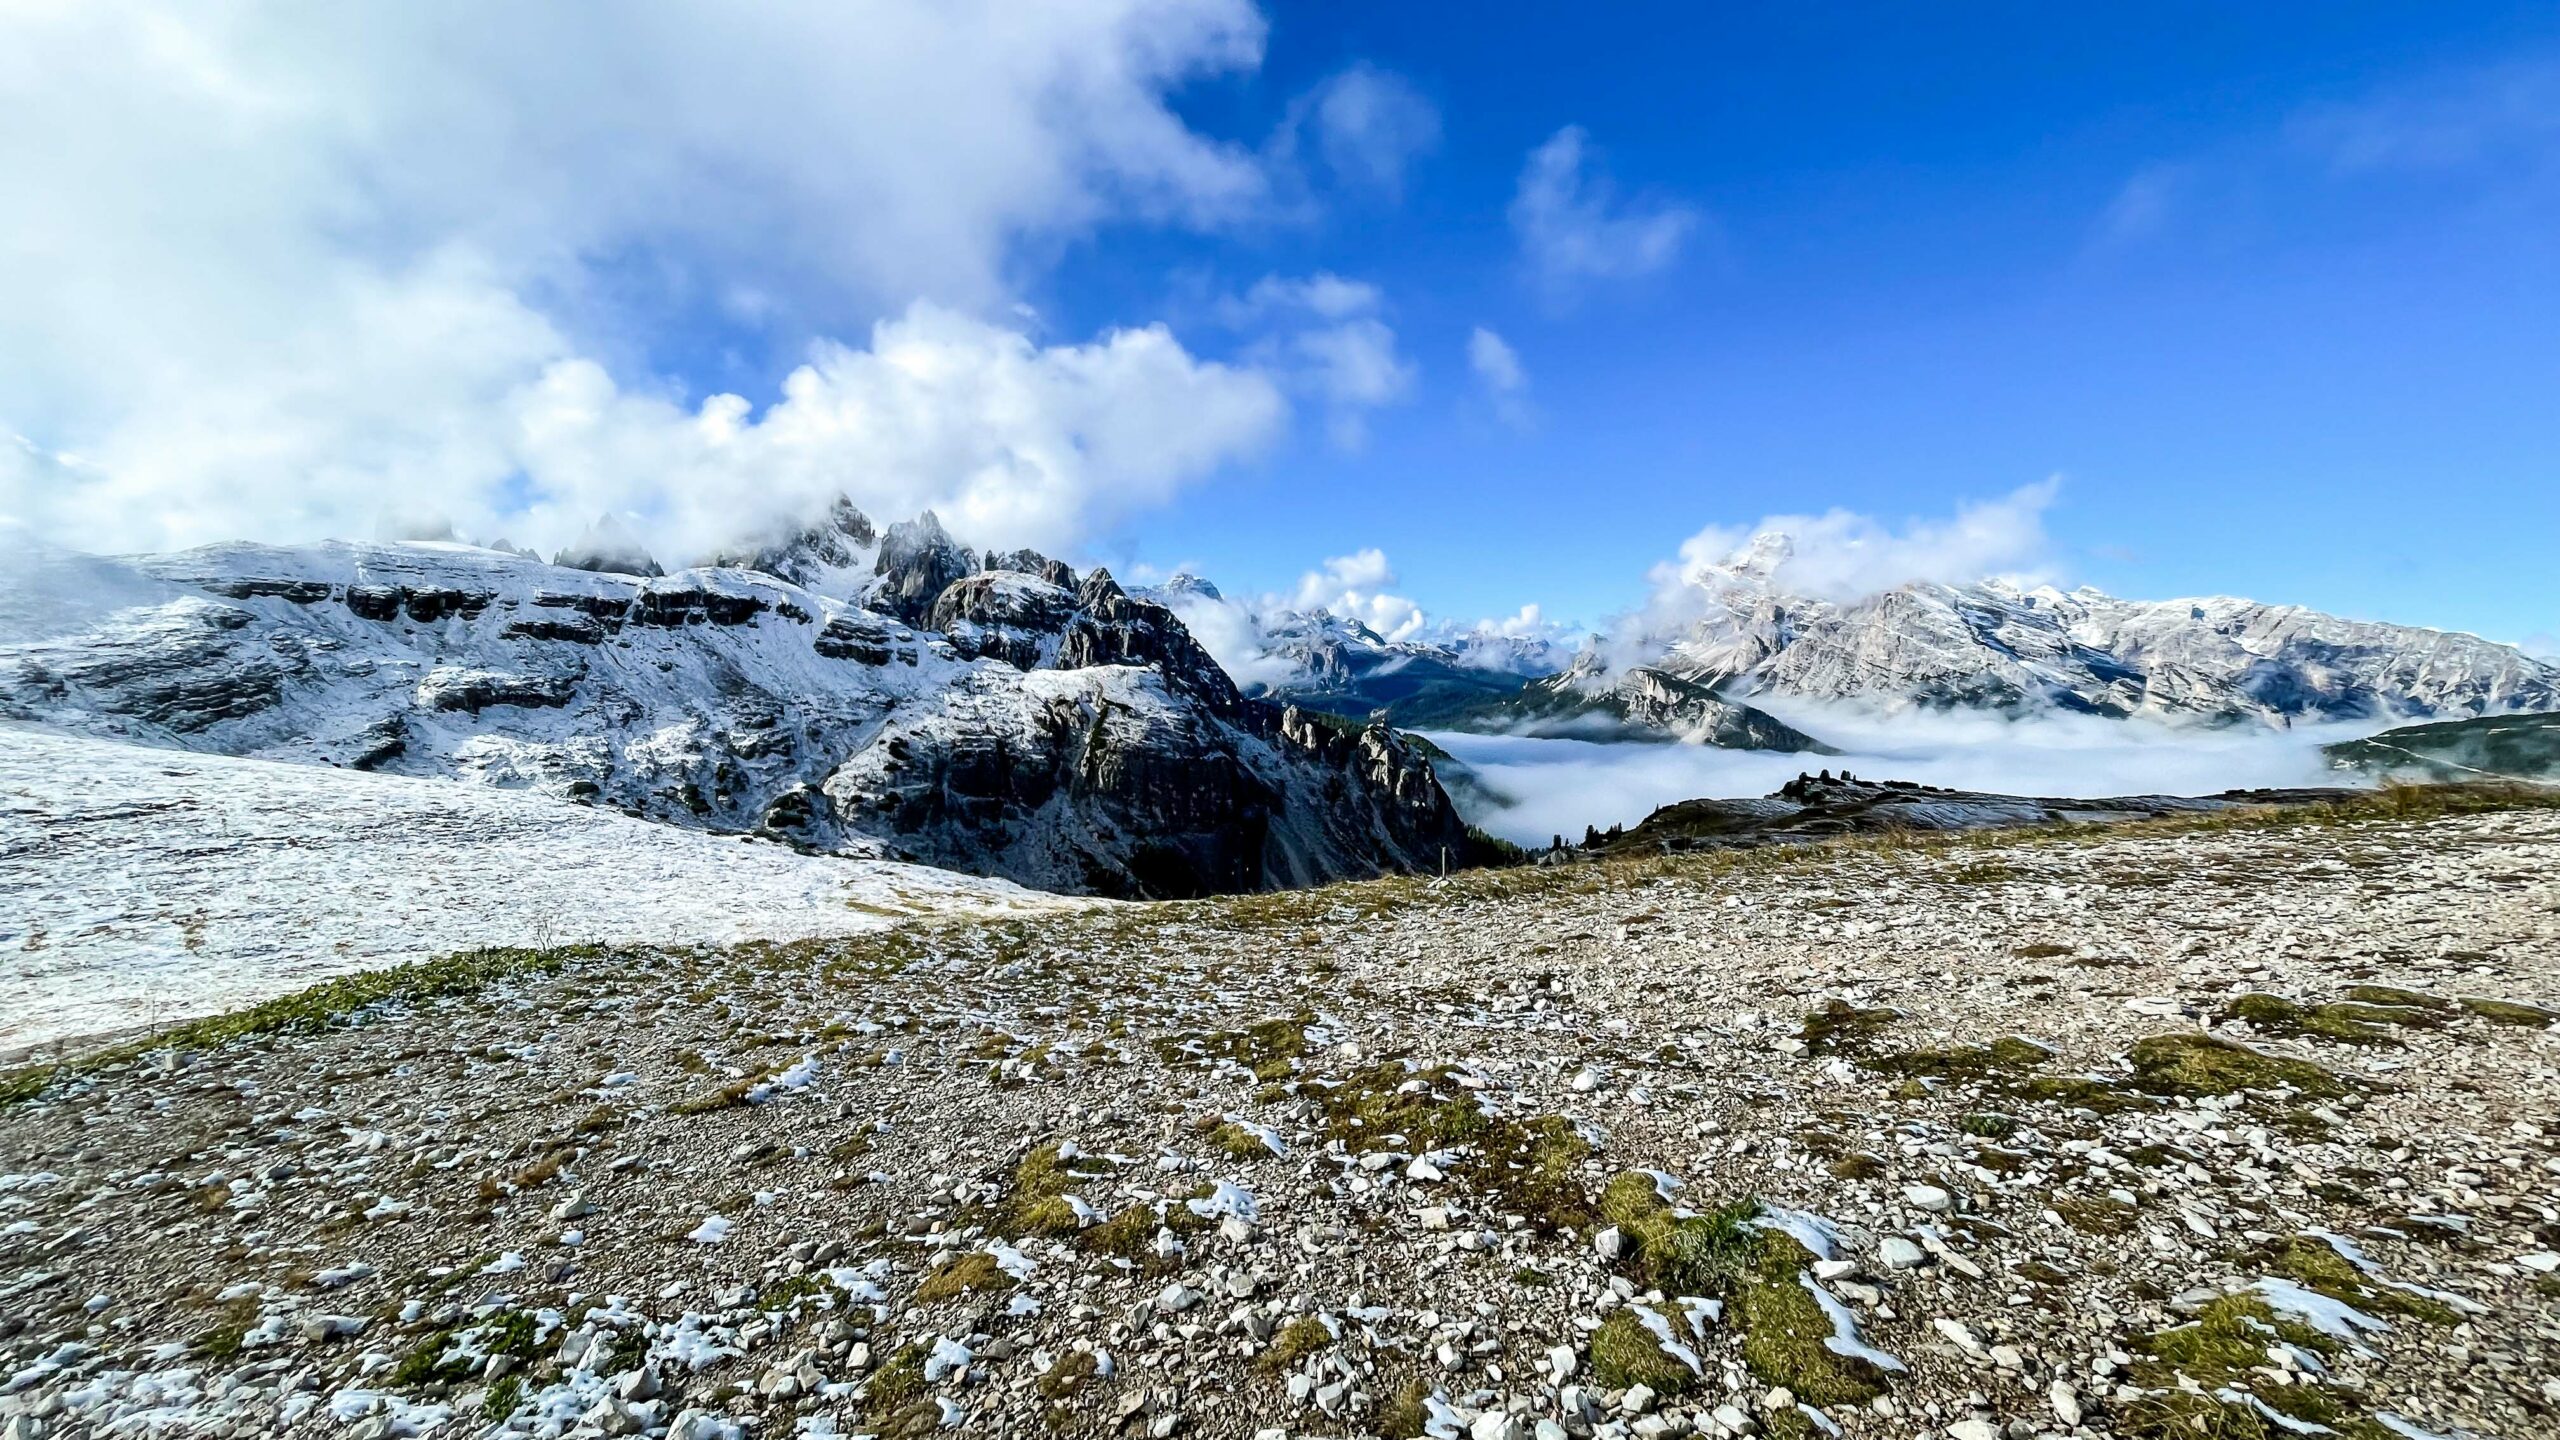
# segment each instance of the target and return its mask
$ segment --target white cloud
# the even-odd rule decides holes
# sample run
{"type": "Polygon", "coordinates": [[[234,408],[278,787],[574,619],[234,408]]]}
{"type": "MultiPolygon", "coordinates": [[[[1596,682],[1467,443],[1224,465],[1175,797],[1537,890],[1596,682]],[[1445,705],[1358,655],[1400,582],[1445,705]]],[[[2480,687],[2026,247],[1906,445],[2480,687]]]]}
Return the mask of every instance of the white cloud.
{"type": "Polygon", "coordinates": [[[1691,586],[1740,565],[1764,569],[1783,593],[1847,602],[1912,582],[1968,583],[1996,575],[2025,575],[2048,563],[2050,548],[2042,517],[2059,494],[2058,478],[2022,486],[1997,500],[1964,504],[1945,519],[1913,518],[1898,529],[1871,516],[1836,508],[1819,515],[1772,515],[1746,528],[1709,526],[1681,544],[1678,560],[1656,567],[1652,579],[1659,586],[1691,586]]]}
{"type": "Polygon", "coordinates": [[[1326,79],[1294,104],[1280,134],[1283,150],[1295,149],[1300,131],[1312,131],[1313,148],[1334,175],[1344,180],[1391,196],[1400,194],[1409,164],[1435,149],[1441,137],[1440,117],[1435,107],[1402,76],[1361,61],[1326,79]]]}
{"type": "Polygon", "coordinates": [[[1517,614],[1464,624],[1435,619],[1417,602],[1393,591],[1399,580],[1385,553],[1374,546],[1331,558],[1301,575],[1291,591],[1215,597],[1178,592],[1168,600],[1193,633],[1240,685],[1282,686],[1306,678],[1297,661],[1274,652],[1275,632],[1294,624],[1297,616],[1319,610],[1366,626],[1386,641],[1436,645],[1453,650],[1457,663],[1526,676],[1561,668],[1560,648],[1581,632],[1546,618],[1538,604],[1525,605],[1517,614]]]}
{"type": "Polygon", "coordinates": [[[1327,558],[1319,569],[1303,574],[1290,604],[1300,611],[1322,610],[1361,623],[1391,643],[1415,638],[1429,621],[1416,601],[1386,591],[1398,581],[1382,550],[1370,546],[1346,556],[1327,558]]]}
{"type": "Polygon", "coordinates": [[[1628,278],[1651,274],[1670,265],[1701,220],[1695,209],[1659,198],[1621,201],[1611,181],[1588,166],[1588,135],[1580,126],[1566,126],[1528,155],[1507,215],[1533,273],[1551,287],[1562,288],[1584,280],[1628,278]]]}
{"type": "MultiPolygon", "coordinates": [[[[1270,385],[1192,360],[1161,331],[1129,331],[1062,348],[960,328],[962,315],[1003,313],[1021,253],[1124,217],[1197,227],[1232,222],[1267,202],[1258,160],[1190,130],[1164,101],[1177,85],[1258,64],[1264,22],[1247,0],[1081,0],[1026,9],[981,3],[780,3],[714,15],[654,5],[614,13],[470,3],[399,7],[101,3],[0,8],[0,108],[46,122],[0,127],[0,191],[22,198],[0,218],[0,421],[69,465],[8,464],[0,508],[93,544],[160,545],[245,533],[284,538],[371,531],[362,496],[392,496],[467,524],[530,489],[553,511],[618,496],[631,509],[707,515],[725,501],[683,487],[743,482],[706,458],[761,445],[853,484],[995,504],[1008,472],[1030,498],[1026,530],[1053,531],[1070,496],[1131,504],[1252,445],[1271,425],[1270,385]],[[674,325],[704,308],[793,337],[855,331],[886,313],[908,362],[820,343],[799,392],[749,424],[738,401],[691,405],[647,361],[674,325]],[[1028,401],[1058,404],[975,447],[952,440],[952,416],[1028,401]],[[944,412],[912,419],[853,410],[836,386],[856,395],[921,391],[944,412]],[[1102,386],[1170,378],[1171,395],[1105,395],[1102,386]],[[680,440],[662,454],[634,435],[680,440]],[[1208,420],[1172,413],[1206,400],[1208,420]]],[[[559,541],[511,521],[516,539],[559,541]]]]}
{"type": "Polygon", "coordinates": [[[1731,798],[1766,795],[1804,770],[1844,768],[1869,779],[1902,779],[1957,788],[2026,795],[2209,794],[2232,788],[2336,784],[2319,751],[2320,745],[2351,738],[2371,727],[2313,726],[2278,733],[2253,727],[2225,731],[2063,714],[2019,721],[1984,713],[1872,712],[1846,706],[1774,703],[1782,718],[1848,753],[1823,757],[1699,746],[1434,733],[1434,739],[1474,770],[1480,785],[1459,788],[1469,820],[1518,843],[1541,846],[1556,834],[1578,843],[1586,826],[1633,825],[1662,805],[1699,797],[1731,798]]]}
{"type": "Polygon", "coordinates": [[[1527,428],[1532,417],[1526,394],[1529,379],[1516,351],[1496,332],[1479,325],[1471,330],[1467,350],[1469,364],[1488,396],[1499,419],[1515,428],[1527,428]]]}
{"type": "Polygon", "coordinates": [[[1964,504],[1949,518],[1913,518],[1897,528],[1870,516],[1836,508],[1818,515],[1770,515],[1747,527],[1709,525],[1680,544],[1677,558],[1659,563],[1648,572],[1649,594],[1644,606],[1614,622],[1605,635],[1604,656],[1615,669],[1648,663],[1705,617],[1723,610],[1726,586],[1767,587],[1783,595],[1847,602],[1913,582],[1968,583],[1999,575],[2025,581],[2042,580],[2052,555],[2042,516],[2059,494],[2059,478],[2048,478],[1991,501],[1964,504]]]}
{"type": "Polygon", "coordinates": [[[1405,400],[1414,385],[1417,368],[1399,353],[1396,332],[1378,316],[1384,298],[1376,286],[1323,272],[1301,279],[1267,275],[1243,295],[1220,302],[1216,312],[1231,325],[1265,332],[1248,353],[1297,392],[1317,400],[1325,412],[1328,433],[1338,448],[1354,451],[1366,443],[1369,412],[1405,400]]]}

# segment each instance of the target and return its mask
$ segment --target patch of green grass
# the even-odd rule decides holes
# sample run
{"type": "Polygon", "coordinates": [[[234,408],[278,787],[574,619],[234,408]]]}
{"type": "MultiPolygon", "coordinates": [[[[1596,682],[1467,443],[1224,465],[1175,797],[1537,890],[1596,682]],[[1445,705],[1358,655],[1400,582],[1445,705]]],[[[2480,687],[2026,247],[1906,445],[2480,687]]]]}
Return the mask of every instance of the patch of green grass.
{"type": "Polygon", "coordinates": [[[2271,1273],[2293,1280],[2308,1289],[2371,1313],[2404,1317],[2447,1327],[2461,1323],[2462,1315],[2445,1302],[2371,1280],[2324,1239],[2299,1235],[2269,1243],[2257,1257],[2271,1273]]]}
{"type": "Polygon", "coordinates": [[[2456,1010],[2454,1002],[2434,995],[2398,987],[2374,984],[2359,984],[2348,987],[2343,993],[2347,1001],[2405,1010],[2418,1010],[2444,1015],[2456,1010]]]}
{"type": "Polygon", "coordinates": [[[1965,1115],[1959,1120],[1959,1127],[1964,1134],[1987,1139],[2004,1139],[2015,1134],[2020,1127],[2015,1117],[1991,1112],[1978,1112],[1965,1115]]]}
{"type": "Polygon", "coordinates": [[[1210,1147],[1230,1158],[1243,1163],[1273,1158],[1273,1152],[1258,1134],[1230,1120],[1214,1123],[1204,1138],[1210,1147]]]}
{"type": "Polygon", "coordinates": [[[2139,1213],[2135,1206],[2108,1197],[2096,1196],[2058,1196],[2052,1202],[2053,1208],[2071,1227],[2085,1234],[2118,1235],[2129,1233],[2139,1225],[2139,1213]]]}
{"type": "Polygon", "coordinates": [[[2130,1403],[2121,1414],[2118,1434],[2143,1440],[2281,1440],[2288,1428],[2244,1399],[2223,1399],[2226,1393],[2249,1396],[2299,1422],[2322,1426],[2356,1440],[2385,1440],[2387,1431],[2355,1409],[2363,1397],[2311,1379],[2289,1385],[2265,1384],[2259,1373],[2269,1362],[2269,1346],[2280,1341],[2327,1362],[2336,1358],[2340,1345],[2312,1327],[2279,1317],[2263,1300],[2251,1295],[2227,1295],[2207,1303],[2192,1322],[2136,1339],[2133,1379],[2153,1392],[2130,1403]],[[2201,1389],[2182,1388],[2182,1379],[2201,1389]]]}
{"type": "Polygon", "coordinates": [[[917,1289],[914,1298],[918,1304],[927,1304],[971,1294],[1007,1291],[1016,1283],[999,1268],[993,1255],[979,1251],[955,1257],[935,1269],[917,1289]]]}
{"type": "Polygon", "coordinates": [[[501,1422],[512,1416],[523,1402],[524,1384],[520,1376],[511,1374],[501,1378],[491,1386],[484,1397],[481,1409],[483,1418],[493,1423],[501,1422]]]}
{"type": "Polygon", "coordinates": [[[1055,1401],[1065,1400],[1083,1387],[1098,1373],[1099,1365],[1094,1353],[1084,1350],[1069,1349],[1057,1357],[1036,1383],[1037,1390],[1045,1398],[1055,1401]]]}
{"type": "Polygon", "coordinates": [[[868,1400],[875,1413],[882,1413],[923,1395],[926,1388],[924,1365],[929,1352],[920,1344],[911,1343],[901,1347],[875,1368],[866,1385],[868,1400]]]}
{"type": "Polygon", "coordinates": [[[1664,1351],[1653,1331],[1631,1311],[1623,1307],[1613,1312],[1591,1336],[1589,1351],[1593,1377],[1604,1388],[1616,1390],[1643,1384],[1661,1396],[1680,1396],[1695,1387],[1700,1379],[1687,1365],[1664,1351]]]}
{"type": "Polygon", "coordinates": [[[1016,1234],[1073,1235],[1081,1228],[1080,1216],[1065,1198],[1080,1180],[1098,1179],[1110,1173],[1108,1164],[1082,1156],[1063,1157],[1064,1144],[1052,1141],[1036,1147],[1017,1165],[1012,1190],[1004,1210],[1005,1223],[1016,1234]]]}
{"type": "Polygon", "coordinates": [[[501,981],[554,973],[572,961],[607,955],[605,947],[584,945],[542,949],[486,948],[341,977],[241,1010],[184,1023],[153,1034],[64,1061],[21,1068],[0,1076],[0,1105],[33,1099],[58,1083],[170,1049],[201,1050],[261,1037],[315,1033],[356,1021],[374,1007],[472,994],[501,981]]]}
{"type": "Polygon", "coordinates": [[[1289,1369],[1305,1358],[1333,1344],[1336,1336],[1319,1317],[1301,1316],[1280,1329],[1256,1363],[1265,1370],[1280,1371],[1289,1369]]]}
{"type": "Polygon", "coordinates": [[[1619,1228],[1627,1249],[1621,1265],[1642,1282],[1671,1294],[1710,1294],[1742,1269],[1756,1245],[1756,1233],[1747,1223],[1760,1212],[1757,1200],[1743,1199],[1709,1213],[1682,1215],[1663,1199],[1654,1178],[1642,1172],[1628,1170],[1615,1177],[1604,1190],[1599,1205],[1600,1218],[1619,1228]]]}
{"type": "Polygon", "coordinates": [[[1316,1022],[1312,1014],[1302,1013],[1295,1016],[1263,1020],[1236,1030],[1197,1036],[1172,1036],[1157,1041],[1158,1056],[1168,1064],[1224,1060],[1242,1064],[1263,1081],[1282,1079],[1294,1072],[1297,1060],[1306,1053],[1305,1027],[1316,1022]]]}
{"type": "Polygon", "coordinates": [[[1747,1267],[1726,1294],[1733,1320],[1743,1331],[1742,1356],[1747,1369],[1766,1385],[1787,1387],[1804,1403],[1822,1407],[1865,1404],[1886,1390],[1886,1376],[1873,1362],[1835,1352],[1828,1346],[1836,1331],[1803,1279],[1814,1258],[1798,1241],[1773,1228],[1752,1231],[1757,1243],[1747,1267]]]}
{"type": "Polygon", "coordinates": [[[2134,1071],[2133,1084],[2141,1090],[2159,1095],[2220,1096],[2251,1090],[2292,1089],[2309,1098],[2334,1098],[2348,1094],[2349,1086],[2332,1071],[2312,1062],[2271,1055],[2238,1043],[2197,1032],[2180,1032],[2149,1037],[2135,1044],[2127,1055],[2134,1071]]]}
{"type": "Polygon", "coordinates": [[[508,1310],[429,1333],[391,1370],[390,1385],[403,1389],[461,1384],[479,1374],[487,1357],[503,1356],[526,1363],[534,1357],[541,1323],[533,1313],[521,1310],[508,1310]]]}
{"type": "Polygon", "coordinates": [[[1412,1379],[1401,1386],[1378,1410],[1375,1420],[1378,1433],[1387,1440],[1420,1440],[1425,1434],[1429,1416],[1427,1402],[1434,1393],[1428,1383],[1420,1379],[1412,1379]]]}
{"type": "Polygon", "coordinates": [[[1547,1231],[1581,1225],[1590,1211],[1579,1176],[1591,1147],[1565,1118],[1548,1114],[1525,1121],[1488,1115],[1472,1094],[1456,1083],[1455,1073],[1444,1066],[1414,1070],[1390,1061],[1358,1071],[1340,1082],[1309,1087],[1326,1116],[1328,1133],[1356,1150],[1395,1142],[1418,1151],[1472,1146],[1477,1153],[1453,1177],[1479,1191],[1499,1196],[1511,1209],[1547,1231]]]}

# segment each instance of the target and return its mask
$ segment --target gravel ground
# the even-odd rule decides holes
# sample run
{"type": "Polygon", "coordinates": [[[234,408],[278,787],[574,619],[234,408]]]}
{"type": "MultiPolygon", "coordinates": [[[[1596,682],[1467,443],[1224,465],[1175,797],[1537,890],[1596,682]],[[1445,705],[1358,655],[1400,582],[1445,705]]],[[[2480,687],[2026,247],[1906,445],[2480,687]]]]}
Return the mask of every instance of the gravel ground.
{"type": "Polygon", "coordinates": [[[0,1113],[0,1435],[151,1434],[1190,1435],[2203,1437],[2560,1435],[2560,1030],[2560,813],[2523,810],[2425,821],[2145,827],[2108,834],[1616,863],[960,922],[800,944],[582,951],[470,995],[373,1006],[360,1023],[129,1060],[0,1113]]]}

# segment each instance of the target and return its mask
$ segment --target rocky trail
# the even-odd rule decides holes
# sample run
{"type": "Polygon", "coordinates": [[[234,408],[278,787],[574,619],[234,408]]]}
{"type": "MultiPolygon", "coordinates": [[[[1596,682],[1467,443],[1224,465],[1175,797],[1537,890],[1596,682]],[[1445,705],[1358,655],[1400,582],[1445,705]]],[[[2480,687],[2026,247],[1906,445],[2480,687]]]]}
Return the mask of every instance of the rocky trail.
{"type": "Polygon", "coordinates": [[[1272,1435],[2039,1437],[2543,1436],[2560,1428],[2560,810],[2526,807],[2421,819],[2227,816],[2119,828],[1628,860],[1217,900],[941,922],[790,944],[488,953],[368,977],[181,1033],[173,1046],[18,1079],[0,1121],[0,1435],[95,1435],[1272,1435]]]}

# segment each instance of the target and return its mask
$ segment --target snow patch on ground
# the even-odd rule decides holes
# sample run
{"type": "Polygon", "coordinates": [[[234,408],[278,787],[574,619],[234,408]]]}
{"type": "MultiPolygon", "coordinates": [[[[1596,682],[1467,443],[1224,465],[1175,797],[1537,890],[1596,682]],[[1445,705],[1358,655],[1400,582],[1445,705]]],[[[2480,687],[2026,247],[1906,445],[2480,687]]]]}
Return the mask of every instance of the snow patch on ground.
{"type": "Polygon", "coordinates": [[[1043,910],[1086,903],[916,865],[800,854],[782,845],[698,832],[513,790],[157,749],[0,725],[0,995],[0,1050],[168,1022],[248,1005],[343,974],[488,944],[795,940],[877,930],[917,914],[1043,910]]]}

